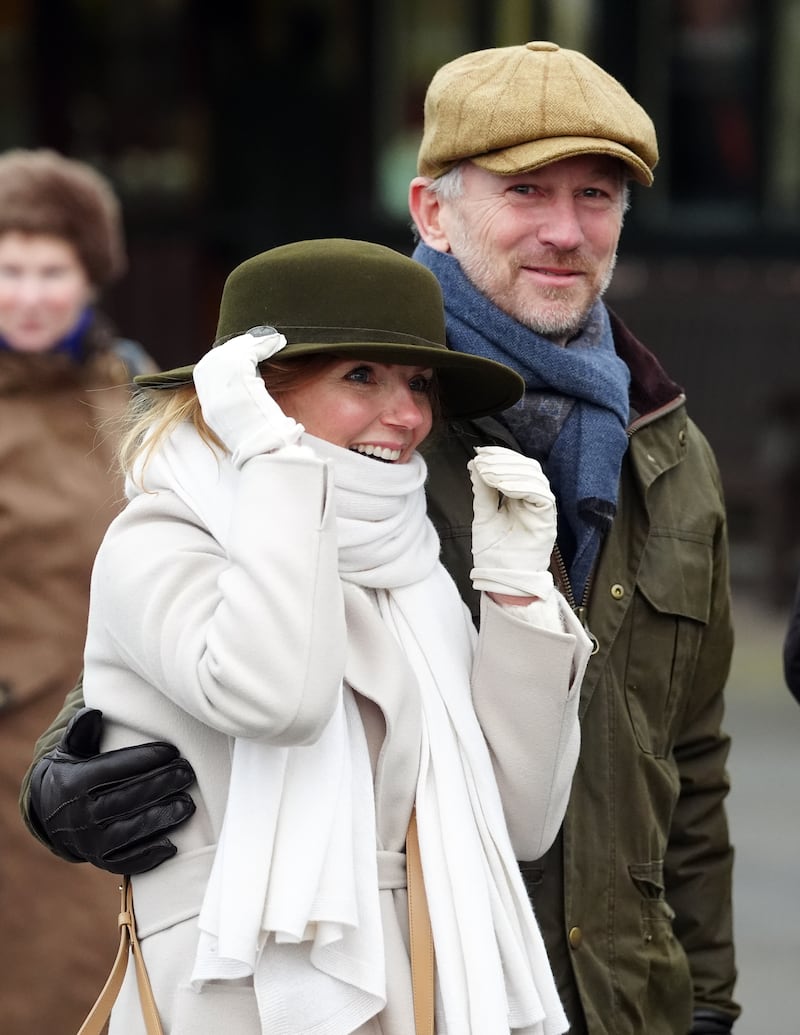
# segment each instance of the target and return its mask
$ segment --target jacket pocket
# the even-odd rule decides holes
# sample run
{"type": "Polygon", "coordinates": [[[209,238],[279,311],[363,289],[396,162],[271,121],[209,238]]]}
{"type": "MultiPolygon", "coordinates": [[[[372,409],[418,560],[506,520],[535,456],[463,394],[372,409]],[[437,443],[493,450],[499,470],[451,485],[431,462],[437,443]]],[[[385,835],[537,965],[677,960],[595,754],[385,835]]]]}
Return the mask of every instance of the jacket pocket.
{"type": "Polygon", "coordinates": [[[640,864],[630,864],[628,868],[632,880],[641,896],[641,926],[642,938],[644,945],[674,940],[672,925],[675,916],[674,911],[666,901],[662,862],[659,860],[640,864]]]}
{"type": "Polygon", "coordinates": [[[670,1018],[669,1031],[688,1031],[691,1023],[692,983],[687,957],[673,930],[674,912],[666,900],[662,860],[628,865],[629,874],[640,895],[640,918],[641,950],[638,955],[647,992],[640,999],[642,1015],[641,1030],[651,1032],[662,1031],[663,1019],[670,1018]]]}
{"type": "Polygon", "coordinates": [[[638,745],[645,752],[661,757],[667,756],[672,748],[675,724],[691,685],[709,613],[713,567],[712,536],[678,530],[657,530],[651,532],[642,556],[632,606],[625,684],[625,695],[628,712],[638,745]]]}

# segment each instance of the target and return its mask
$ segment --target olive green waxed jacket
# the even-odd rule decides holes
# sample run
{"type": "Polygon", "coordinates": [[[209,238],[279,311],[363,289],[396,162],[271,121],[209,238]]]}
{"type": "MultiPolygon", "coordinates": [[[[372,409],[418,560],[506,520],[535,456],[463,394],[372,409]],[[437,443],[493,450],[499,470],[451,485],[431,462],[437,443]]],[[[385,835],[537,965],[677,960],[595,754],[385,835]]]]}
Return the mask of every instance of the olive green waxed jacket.
{"type": "MultiPolygon", "coordinates": [[[[707,441],[687,416],[683,395],[646,351],[614,320],[615,343],[633,372],[631,441],[622,468],[617,516],[600,553],[585,605],[585,624],[598,643],[582,686],[582,748],[569,806],[559,839],[545,858],[521,866],[575,1035],[688,1035],[693,1010],[710,1009],[733,1018],[740,1012],[732,997],[735,978],[731,906],[732,857],[724,809],[728,739],[722,730],[723,696],[732,650],[725,511],[717,466],[707,441]]],[[[443,559],[468,599],[472,500],[464,465],[476,444],[516,445],[505,429],[492,419],[447,428],[429,454],[429,510],[442,538],[443,559]]]]}

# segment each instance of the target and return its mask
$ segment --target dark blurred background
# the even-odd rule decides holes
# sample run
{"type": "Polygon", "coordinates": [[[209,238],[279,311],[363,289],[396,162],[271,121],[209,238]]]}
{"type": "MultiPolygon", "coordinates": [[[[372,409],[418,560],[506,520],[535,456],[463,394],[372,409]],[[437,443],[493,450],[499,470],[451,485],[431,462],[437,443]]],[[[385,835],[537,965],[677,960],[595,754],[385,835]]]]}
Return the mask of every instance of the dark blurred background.
{"type": "Polygon", "coordinates": [[[584,51],[618,77],[653,115],[662,155],[652,190],[635,189],[610,302],[686,388],[691,410],[718,452],[728,499],[738,576],[756,584],[769,604],[785,606],[800,568],[800,372],[797,347],[800,310],[800,4],[795,0],[339,0],[137,0],[132,4],[93,0],[0,0],[0,147],[46,145],[92,163],[110,176],[124,202],[131,270],[107,302],[123,333],[139,339],[166,366],[193,360],[212,340],[223,277],[235,264],[257,251],[298,238],[328,236],[363,237],[411,251],[405,195],[414,166],[425,86],[438,65],[468,50],[544,38],[584,51]]]}

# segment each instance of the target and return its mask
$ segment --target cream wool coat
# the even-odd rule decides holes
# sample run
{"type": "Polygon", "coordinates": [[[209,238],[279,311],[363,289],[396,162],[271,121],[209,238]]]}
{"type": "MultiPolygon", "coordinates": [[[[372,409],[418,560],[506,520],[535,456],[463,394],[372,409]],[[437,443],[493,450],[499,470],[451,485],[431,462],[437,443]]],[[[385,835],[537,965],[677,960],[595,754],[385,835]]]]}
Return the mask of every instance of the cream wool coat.
{"type": "MultiPolygon", "coordinates": [[[[96,560],[85,661],[85,703],[105,711],[104,750],[151,739],[169,740],[192,761],[197,777],[195,816],[172,835],[179,849],[174,859],[133,880],[139,932],[165,1031],[174,1035],[209,1035],[227,1031],[241,1035],[261,1035],[252,983],[214,986],[196,994],[189,986],[198,938],[196,923],[223,818],[234,737],[260,738],[282,746],[314,742],[333,713],[342,677],[355,692],[369,744],[374,776],[377,850],[386,961],[388,1006],[359,1030],[360,1035],[411,1035],[413,1022],[407,938],[404,844],[416,786],[421,732],[417,681],[391,633],[384,627],[369,591],[339,580],[335,516],[325,464],[275,456],[255,457],[242,468],[227,554],[174,494],[162,492],[137,496],[111,526],[96,560]]],[[[589,645],[567,605],[562,607],[566,633],[538,629],[515,612],[484,600],[481,635],[474,634],[473,689],[475,707],[492,754],[512,840],[518,859],[537,859],[552,843],[564,814],[579,746],[577,703],[589,645]]],[[[110,1024],[112,1035],[144,1033],[131,969],[110,1024]]]]}

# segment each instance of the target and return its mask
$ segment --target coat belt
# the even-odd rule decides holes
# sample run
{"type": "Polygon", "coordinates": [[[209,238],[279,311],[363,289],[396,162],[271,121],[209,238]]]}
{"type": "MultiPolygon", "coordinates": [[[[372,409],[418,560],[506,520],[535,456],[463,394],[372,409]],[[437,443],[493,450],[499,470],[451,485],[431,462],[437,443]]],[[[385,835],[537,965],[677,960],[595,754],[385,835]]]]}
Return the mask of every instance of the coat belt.
{"type": "MultiPolygon", "coordinates": [[[[198,915],[212,868],[216,844],[191,851],[181,852],[155,869],[132,878],[138,935],[142,939],[198,915]]],[[[378,884],[381,891],[407,888],[406,857],[403,852],[377,851],[378,884]]]]}

